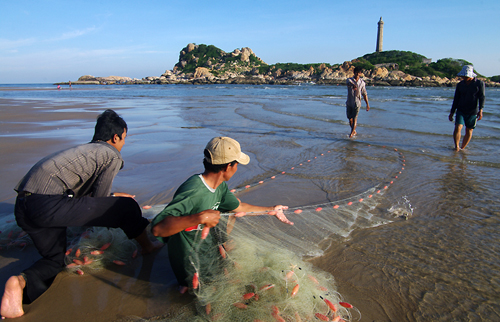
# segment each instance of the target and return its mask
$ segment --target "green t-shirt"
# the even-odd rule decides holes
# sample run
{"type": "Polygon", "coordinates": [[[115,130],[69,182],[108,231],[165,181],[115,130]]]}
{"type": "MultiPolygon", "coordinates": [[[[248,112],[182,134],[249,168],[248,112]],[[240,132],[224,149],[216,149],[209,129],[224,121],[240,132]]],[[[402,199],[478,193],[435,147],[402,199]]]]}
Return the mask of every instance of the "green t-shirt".
{"type": "MultiPolygon", "coordinates": [[[[157,238],[164,242],[168,242],[168,250],[170,263],[180,285],[191,285],[191,281],[194,271],[192,263],[196,262],[204,272],[199,272],[200,276],[207,273],[212,269],[214,259],[219,257],[217,246],[219,242],[213,233],[215,229],[226,230],[221,221],[216,227],[211,229],[207,238],[200,243],[200,237],[203,225],[190,227],[178,233],[167,238],[159,237],[157,238]]],[[[229,190],[225,181],[214,190],[207,185],[201,175],[193,175],[180,186],[175,193],[173,199],[152,221],[152,227],[168,216],[184,216],[194,214],[209,209],[222,211],[220,213],[232,211],[239,206],[239,201],[229,190]]]]}

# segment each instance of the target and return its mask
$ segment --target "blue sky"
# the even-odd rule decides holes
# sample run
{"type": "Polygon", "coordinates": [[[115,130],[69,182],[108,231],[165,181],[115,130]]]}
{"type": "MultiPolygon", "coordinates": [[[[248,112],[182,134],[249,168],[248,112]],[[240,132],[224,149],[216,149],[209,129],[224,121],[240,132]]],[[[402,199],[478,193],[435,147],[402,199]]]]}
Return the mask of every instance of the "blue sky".
{"type": "Polygon", "coordinates": [[[472,1],[452,0],[414,1],[364,0],[352,1],[334,0],[320,1],[270,0],[236,1],[178,1],[172,0],[154,1],[103,0],[95,1],[14,1],[0,0],[0,83],[50,83],[77,79],[83,75],[106,76],[114,75],[141,78],[148,76],[159,76],[166,70],[171,70],[178,61],[180,51],[189,43],[214,45],[229,53],[237,48],[248,47],[268,64],[291,62],[300,63],[340,63],[375,51],[378,19],[382,16],[384,23],[384,50],[402,50],[414,52],[436,60],[449,57],[463,59],[473,63],[477,71],[486,76],[500,75],[500,0],[480,0],[472,1]]]}

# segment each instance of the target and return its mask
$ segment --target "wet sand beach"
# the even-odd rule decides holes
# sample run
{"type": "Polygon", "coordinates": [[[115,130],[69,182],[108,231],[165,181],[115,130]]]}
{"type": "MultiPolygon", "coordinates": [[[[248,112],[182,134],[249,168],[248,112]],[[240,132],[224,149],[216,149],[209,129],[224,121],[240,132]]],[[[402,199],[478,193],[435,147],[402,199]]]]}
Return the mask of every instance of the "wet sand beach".
{"type": "MultiPolygon", "coordinates": [[[[239,194],[244,202],[266,204],[281,203],[293,206],[330,202],[361,193],[391,174],[394,166],[390,160],[383,166],[370,166],[371,159],[383,148],[396,148],[406,154],[405,171],[390,187],[372,212],[378,216],[390,219],[390,223],[373,227],[355,229],[347,237],[330,236],[331,246],[323,256],[310,260],[315,266],[334,275],[339,293],[362,312],[362,321],[500,321],[499,262],[498,229],[500,225],[499,166],[494,154],[498,147],[498,112],[488,110],[475,132],[468,151],[457,153],[452,151],[452,125],[447,119],[452,93],[445,89],[419,90],[369,89],[371,110],[361,112],[357,138],[347,140],[348,126],[345,120],[344,91],[333,87],[271,87],[272,93],[263,95],[264,87],[162,87],[171,94],[158,95],[150,89],[129,88],[112,89],[113,97],[71,97],[92,92],[88,88],[57,98],[52,95],[26,98],[0,96],[0,178],[0,214],[5,217],[11,216],[15,197],[14,187],[35,162],[53,152],[91,140],[96,116],[107,108],[115,109],[129,124],[129,134],[122,153],[126,164],[114,181],[113,190],[133,193],[141,206],[167,204],[178,186],[191,175],[202,172],[202,150],[209,139],[220,134],[236,138],[251,158],[250,164],[240,168],[228,187],[241,187],[293,166],[330,148],[335,154],[335,166],[325,165],[316,177],[298,176],[239,194]],[[399,209],[411,213],[407,220],[400,215],[399,209]],[[330,187],[327,175],[336,178],[330,187]]],[[[26,314],[14,321],[133,321],[134,317],[158,319],[171,317],[190,309],[191,295],[179,295],[169,266],[167,250],[163,249],[155,254],[138,257],[126,266],[110,266],[83,276],[66,272],[59,274],[53,286],[31,305],[24,306],[26,314]]],[[[18,273],[36,260],[38,255],[32,244],[23,249],[11,248],[0,250],[0,276],[1,292],[8,277],[18,273]]],[[[499,106],[498,91],[488,90],[489,106],[499,106]]]]}

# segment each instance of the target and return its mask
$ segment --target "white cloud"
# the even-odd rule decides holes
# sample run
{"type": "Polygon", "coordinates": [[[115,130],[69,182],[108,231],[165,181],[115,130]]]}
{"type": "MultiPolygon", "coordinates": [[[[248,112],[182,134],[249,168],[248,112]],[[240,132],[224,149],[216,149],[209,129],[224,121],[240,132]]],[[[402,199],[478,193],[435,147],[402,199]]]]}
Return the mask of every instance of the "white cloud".
{"type": "Polygon", "coordinates": [[[55,41],[64,40],[76,38],[92,32],[96,30],[98,28],[94,27],[89,27],[89,28],[79,30],[75,30],[70,32],[63,33],[60,37],[58,37],[50,40],[55,41]]]}
{"type": "Polygon", "coordinates": [[[36,40],[35,38],[30,38],[13,40],[0,38],[0,50],[12,50],[17,51],[16,49],[19,47],[28,46],[33,44],[37,41],[36,40]]]}

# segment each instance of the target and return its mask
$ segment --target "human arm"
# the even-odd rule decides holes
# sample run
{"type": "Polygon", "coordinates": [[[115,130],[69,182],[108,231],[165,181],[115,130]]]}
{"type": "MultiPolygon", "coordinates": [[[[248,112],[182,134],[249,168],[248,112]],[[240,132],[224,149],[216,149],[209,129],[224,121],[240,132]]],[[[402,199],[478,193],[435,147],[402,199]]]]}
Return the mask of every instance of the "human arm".
{"type": "Polygon", "coordinates": [[[366,111],[369,111],[370,109],[369,103],[368,100],[367,94],[363,94],[363,98],[366,104],[366,111]]]}
{"type": "Polygon", "coordinates": [[[206,236],[205,234],[210,228],[214,227],[218,224],[220,217],[220,211],[208,209],[195,214],[184,216],[165,216],[165,218],[157,223],[152,227],[152,232],[155,237],[168,237],[180,232],[187,228],[201,224],[204,225],[202,235],[206,236]]]}
{"type": "Polygon", "coordinates": [[[479,111],[477,115],[477,119],[480,120],[481,120],[483,116],[482,109],[484,108],[485,94],[485,86],[484,82],[480,81],[479,81],[480,83],[478,97],[479,107],[479,111]]]}
{"type": "Polygon", "coordinates": [[[289,221],[282,211],[288,209],[288,206],[278,205],[270,207],[257,206],[246,203],[240,202],[240,206],[232,211],[236,213],[235,217],[240,217],[246,215],[247,212],[251,212],[258,215],[266,213],[270,215],[276,216],[279,220],[287,224],[293,225],[293,222],[289,221]]]}
{"type": "Polygon", "coordinates": [[[459,83],[456,88],[452,105],[449,116],[450,123],[451,122],[453,121],[453,117],[458,106],[458,103],[460,99],[460,92],[459,87],[461,83],[459,83]]]}

